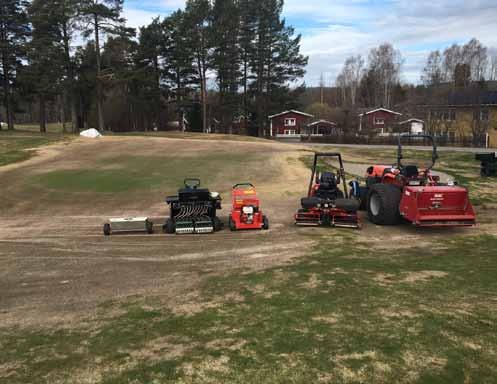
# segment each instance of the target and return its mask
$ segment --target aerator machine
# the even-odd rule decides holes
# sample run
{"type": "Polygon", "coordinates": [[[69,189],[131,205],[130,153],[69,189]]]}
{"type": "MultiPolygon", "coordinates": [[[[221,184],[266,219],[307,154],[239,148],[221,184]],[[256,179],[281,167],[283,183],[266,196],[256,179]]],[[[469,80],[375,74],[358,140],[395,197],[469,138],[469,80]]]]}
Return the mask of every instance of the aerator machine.
{"type": "Polygon", "coordinates": [[[232,187],[232,210],[229,219],[229,226],[231,231],[244,230],[258,230],[262,229],[267,230],[269,229],[269,220],[262,212],[260,208],[260,201],[257,195],[255,187],[250,183],[240,183],[232,187]]]}
{"type": "Polygon", "coordinates": [[[350,228],[358,229],[360,226],[357,212],[360,205],[359,199],[348,193],[343,161],[340,153],[315,153],[312,169],[312,173],[307,196],[301,200],[301,207],[295,215],[295,224],[299,226],[324,226],[350,228]],[[339,168],[337,173],[329,171],[318,172],[318,161],[323,158],[336,158],[339,164],[339,168]]]}
{"type": "Polygon", "coordinates": [[[199,179],[193,179],[192,178],[184,180],[184,187],[178,190],[178,196],[173,196],[167,197],[166,202],[170,208],[170,216],[166,221],[163,227],[164,232],[168,234],[203,234],[216,232],[222,229],[222,223],[217,216],[217,210],[221,209],[221,198],[219,194],[200,187],[201,183],[199,179]]]}
{"type": "Polygon", "coordinates": [[[450,227],[473,226],[476,222],[476,216],[466,188],[458,186],[456,182],[441,183],[440,178],[431,172],[438,158],[436,142],[432,136],[404,134],[399,136],[398,147],[398,160],[396,166],[374,165],[367,170],[367,184],[368,192],[367,205],[369,220],[378,225],[394,225],[399,223],[402,218],[418,227],[450,227]],[[420,168],[416,165],[404,164],[403,159],[402,143],[403,139],[421,139],[431,142],[433,148],[431,165],[425,168],[420,168]]]}
{"type": "Polygon", "coordinates": [[[481,169],[480,173],[482,177],[493,177],[497,176],[497,151],[492,153],[480,153],[475,155],[476,160],[481,162],[481,169]]]}

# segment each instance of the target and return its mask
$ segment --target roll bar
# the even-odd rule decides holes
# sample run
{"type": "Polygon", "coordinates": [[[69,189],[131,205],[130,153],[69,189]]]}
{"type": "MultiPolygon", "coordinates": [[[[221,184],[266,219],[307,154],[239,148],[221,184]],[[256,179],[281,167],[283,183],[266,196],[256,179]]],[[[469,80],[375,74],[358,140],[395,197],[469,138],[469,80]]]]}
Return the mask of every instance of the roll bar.
{"type": "Polygon", "coordinates": [[[246,183],[240,183],[236,184],[231,188],[233,189],[237,189],[241,187],[246,187],[255,188],[253,184],[248,182],[246,183]]]}
{"type": "Polygon", "coordinates": [[[312,188],[314,183],[314,179],[316,175],[316,172],[319,158],[328,157],[335,157],[338,159],[340,167],[339,172],[340,177],[343,184],[344,192],[345,196],[348,197],[347,185],[345,177],[345,173],[343,161],[340,153],[315,153],[313,165],[312,170],[312,174],[309,186],[308,195],[310,197],[312,192],[312,188]]]}
{"type": "Polygon", "coordinates": [[[398,138],[398,153],[397,157],[398,165],[399,169],[403,167],[402,160],[404,158],[403,155],[402,139],[417,138],[422,138],[431,141],[433,147],[432,156],[432,164],[427,169],[431,169],[435,166],[436,162],[439,157],[438,155],[436,142],[434,137],[430,135],[426,134],[401,134],[398,138]]]}

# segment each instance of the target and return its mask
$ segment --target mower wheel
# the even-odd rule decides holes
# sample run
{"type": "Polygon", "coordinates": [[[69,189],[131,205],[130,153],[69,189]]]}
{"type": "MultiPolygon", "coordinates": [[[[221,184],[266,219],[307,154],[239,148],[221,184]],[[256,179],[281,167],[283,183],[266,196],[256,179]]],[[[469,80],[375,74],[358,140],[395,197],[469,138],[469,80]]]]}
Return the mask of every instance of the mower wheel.
{"type": "Polygon", "coordinates": [[[165,225],[164,223],[163,229],[164,233],[169,234],[174,234],[176,230],[174,221],[171,219],[167,219],[165,225]]]}
{"type": "Polygon", "coordinates": [[[154,223],[151,221],[147,220],[146,223],[146,230],[148,234],[153,234],[154,232],[154,223]]]}
{"type": "Polygon", "coordinates": [[[375,184],[370,189],[370,190],[367,202],[368,214],[370,221],[378,225],[394,225],[399,223],[401,218],[399,211],[399,209],[401,198],[401,190],[396,186],[384,184],[375,184]]]}
{"type": "Polygon", "coordinates": [[[237,230],[236,225],[231,216],[229,218],[229,227],[232,232],[235,232],[237,230]]]}
{"type": "Polygon", "coordinates": [[[213,219],[214,223],[214,231],[217,232],[222,230],[223,228],[223,224],[221,220],[217,217],[216,217],[213,219]]]}
{"type": "Polygon", "coordinates": [[[352,199],[337,199],[335,202],[336,207],[350,213],[354,213],[358,211],[360,207],[360,203],[358,200],[352,199]]]}
{"type": "Polygon", "coordinates": [[[267,216],[263,216],[263,230],[269,230],[269,218],[268,220],[267,216]]]}
{"type": "Polygon", "coordinates": [[[105,223],[107,224],[104,224],[103,228],[103,232],[105,236],[110,236],[111,234],[111,225],[109,223],[105,223]]]}

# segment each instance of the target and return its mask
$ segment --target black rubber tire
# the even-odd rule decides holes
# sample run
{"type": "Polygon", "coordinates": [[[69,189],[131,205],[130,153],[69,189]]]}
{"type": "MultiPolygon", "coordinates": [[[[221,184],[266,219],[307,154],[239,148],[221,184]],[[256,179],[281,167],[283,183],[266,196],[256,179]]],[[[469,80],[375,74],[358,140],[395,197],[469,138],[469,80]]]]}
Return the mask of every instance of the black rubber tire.
{"type": "Polygon", "coordinates": [[[310,209],[315,207],[320,204],[321,204],[322,201],[323,200],[317,197],[307,197],[301,199],[301,204],[302,208],[306,209],[310,209]]]}
{"type": "Polygon", "coordinates": [[[174,234],[176,231],[175,224],[173,220],[171,219],[167,219],[163,227],[163,229],[164,233],[169,234],[174,234]]]}
{"type": "Polygon", "coordinates": [[[263,216],[263,230],[269,230],[269,219],[265,216],[263,216]]]}
{"type": "Polygon", "coordinates": [[[103,228],[103,232],[105,236],[110,236],[111,234],[111,225],[109,223],[105,223],[107,224],[104,224],[103,228]]]}
{"type": "Polygon", "coordinates": [[[152,221],[148,221],[147,219],[146,224],[146,228],[147,234],[153,234],[154,232],[154,223],[152,221]]]}
{"type": "Polygon", "coordinates": [[[400,189],[396,186],[385,184],[375,184],[370,189],[368,197],[367,207],[369,220],[373,223],[379,225],[395,225],[401,222],[401,218],[399,208],[402,194],[400,189]],[[379,204],[377,213],[372,211],[372,203],[373,199],[379,204]]]}
{"type": "Polygon", "coordinates": [[[237,230],[236,225],[234,221],[230,215],[229,220],[229,227],[232,232],[235,232],[237,230]]]}
{"type": "Polygon", "coordinates": [[[354,213],[358,211],[360,206],[360,202],[358,200],[354,199],[337,199],[335,202],[335,206],[338,208],[350,213],[354,213]]]}
{"type": "Polygon", "coordinates": [[[217,232],[222,230],[224,226],[221,220],[217,217],[216,216],[213,220],[214,226],[214,232],[217,232]]]}

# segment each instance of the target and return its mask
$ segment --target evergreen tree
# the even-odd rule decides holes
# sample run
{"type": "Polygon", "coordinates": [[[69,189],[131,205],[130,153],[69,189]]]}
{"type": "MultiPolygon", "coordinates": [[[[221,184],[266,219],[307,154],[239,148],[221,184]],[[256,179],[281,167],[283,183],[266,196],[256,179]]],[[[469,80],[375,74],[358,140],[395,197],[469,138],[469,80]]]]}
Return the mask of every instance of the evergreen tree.
{"type": "Polygon", "coordinates": [[[17,71],[21,66],[22,61],[26,54],[25,43],[30,32],[26,11],[27,1],[21,0],[2,0],[0,3],[0,81],[2,89],[3,103],[5,110],[5,118],[7,122],[9,131],[14,129],[14,122],[13,87],[15,83],[17,71]]]}
{"type": "Polygon", "coordinates": [[[54,8],[44,0],[34,0],[29,8],[29,15],[33,28],[32,35],[32,39],[28,45],[28,52],[27,57],[29,65],[22,73],[24,80],[28,81],[28,86],[32,93],[35,94],[39,102],[39,114],[40,132],[46,132],[46,101],[59,93],[62,80],[63,68],[63,51],[61,43],[62,39],[57,21],[57,15],[54,8]]]}
{"type": "Polygon", "coordinates": [[[251,58],[251,65],[255,80],[253,86],[256,102],[255,111],[259,137],[264,135],[267,122],[267,117],[271,112],[277,111],[284,107],[287,99],[285,95],[289,93],[289,85],[302,77],[305,73],[308,58],[300,54],[300,35],[294,37],[294,28],[286,26],[285,21],[281,19],[283,7],[283,0],[262,0],[256,9],[257,13],[255,51],[251,58]]]}
{"type": "Polygon", "coordinates": [[[99,130],[104,130],[105,126],[103,106],[103,98],[101,56],[101,42],[102,34],[112,35],[129,33],[131,31],[124,28],[125,19],[121,17],[122,8],[124,0],[80,0],[79,13],[83,28],[83,33],[85,37],[93,36],[95,41],[96,59],[96,89],[97,91],[96,98],[98,125],[99,130]]]}
{"type": "Polygon", "coordinates": [[[211,6],[209,0],[187,0],[185,9],[184,20],[189,31],[187,35],[187,45],[183,48],[191,51],[194,58],[194,66],[197,72],[197,77],[200,90],[200,99],[202,107],[202,122],[203,132],[207,132],[207,107],[206,103],[207,87],[207,72],[210,67],[211,55],[212,55],[210,33],[211,35],[210,15],[211,17],[211,6]]]}
{"type": "Polygon", "coordinates": [[[221,115],[221,123],[224,127],[228,126],[230,134],[234,115],[239,113],[239,89],[241,82],[241,51],[239,42],[240,28],[240,9],[235,0],[215,0],[212,15],[212,41],[214,46],[213,61],[213,67],[216,71],[219,90],[219,104],[221,115]]]}

